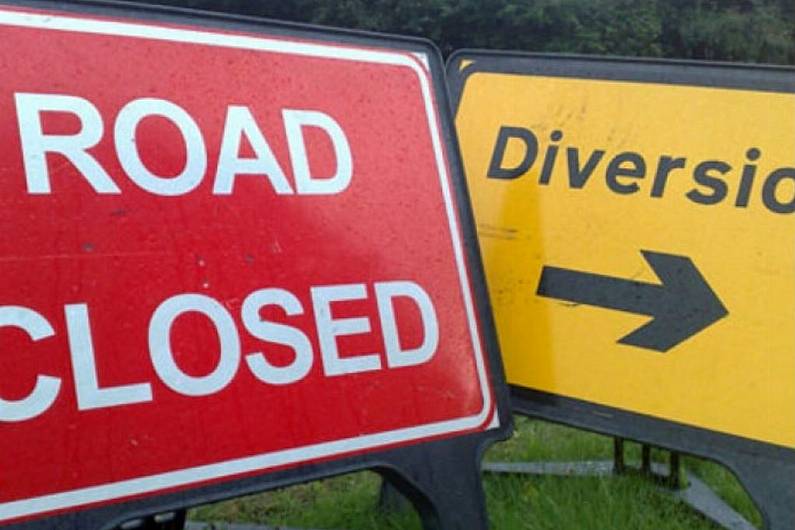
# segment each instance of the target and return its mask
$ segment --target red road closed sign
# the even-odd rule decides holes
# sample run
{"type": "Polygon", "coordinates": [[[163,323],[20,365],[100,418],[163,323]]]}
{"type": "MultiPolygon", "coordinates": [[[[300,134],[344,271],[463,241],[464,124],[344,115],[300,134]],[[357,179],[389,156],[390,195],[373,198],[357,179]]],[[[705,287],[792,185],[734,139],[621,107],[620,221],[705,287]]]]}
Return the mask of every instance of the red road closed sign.
{"type": "Polygon", "coordinates": [[[0,285],[0,523],[361,453],[487,429],[494,421],[494,407],[462,239],[462,231],[429,69],[421,54],[214,29],[0,8],[0,285]]]}

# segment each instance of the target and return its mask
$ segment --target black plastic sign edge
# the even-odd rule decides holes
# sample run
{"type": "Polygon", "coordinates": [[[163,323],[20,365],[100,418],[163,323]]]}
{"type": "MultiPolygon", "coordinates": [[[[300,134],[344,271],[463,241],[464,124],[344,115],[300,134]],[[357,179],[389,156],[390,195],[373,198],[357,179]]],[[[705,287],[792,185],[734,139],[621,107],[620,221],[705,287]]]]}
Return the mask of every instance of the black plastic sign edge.
{"type": "MultiPolygon", "coordinates": [[[[729,468],[741,481],[759,508],[767,529],[790,530],[795,527],[795,449],[714,431],[660,418],[510,384],[512,407],[516,413],[639,442],[716,461],[729,468]]],[[[557,77],[710,87],[795,94],[795,68],[784,66],[610,57],[475,50],[458,50],[447,61],[448,86],[456,113],[468,78],[476,73],[490,73],[557,77]]]]}
{"type": "Polygon", "coordinates": [[[425,441],[419,440],[402,447],[378,450],[317,463],[303,464],[280,471],[262,471],[243,478],[238,477],[199,487],[185,486],[178,491],[148,494],[140,498],[117,501],[98,507],[81,507],[69,512],[0,525],[11,530],[112,530],[127,521],[316,480],[364,470],[374,470],[412,502],[427,530],[486,530],[488,525],[480,474],[480,464],[484,452],[492,443],[507,439],[513,428],[509,397],[487,291],[473,217],[463,172],[446,84],[444,63],[437,47],[430,40],[284,22],[255,17],[129,2],[93,0],[60,1],[42,0],[0,0],[0,7],[30,8],[77,15],[108,17],[144,22],[168,23],[218,30],[228,30],[279,37],[288,36],[328,43],[332,42],[426,54],[428,63],[461,231],[465,255],[493,398],[498,425],[483,431],[425,441]]]}

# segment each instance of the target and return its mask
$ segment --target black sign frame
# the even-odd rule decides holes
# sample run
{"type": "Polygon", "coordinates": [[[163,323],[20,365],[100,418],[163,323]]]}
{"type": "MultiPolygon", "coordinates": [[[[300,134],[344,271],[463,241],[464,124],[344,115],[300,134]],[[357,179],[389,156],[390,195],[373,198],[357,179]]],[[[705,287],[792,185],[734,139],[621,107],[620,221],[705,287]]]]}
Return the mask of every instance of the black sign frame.
{"type": "MultiPolygon", "coordinates": [[[[519,414],[575,427],[713,460],[727,467],[735,474],[751,496],[761,513],[766,527],[771,530],[787,530],[795,528],[795,449],[714,431],[599,404],[514,385],[509,383],[513,410],[519,414]]],[[[795,93],[795,68],[785,66],[759,65],[681,60],[651,59],[464,49],[456,51],[447,61],[448,83],[456,115],[469,76],[479,73],[491,73],[614,81],[622,81],[795,93]]]]}
{"type": "Polygon", "coordinates": [[[179,490],[119,501],[97,507],[83,507],[0,525],[11,530],[113,530],[132,520],[151,520],[152,515],[180,511],[187,508],[345,474],[367,470],[375,471],[411,501],[420,516],[425,530],[486,530],[488,526],[480,470],[483,453],[491,444],[509,438],[513,428],[508,393],[487,293],[471,210],[458,149],[446,86],[444,62],[438,49],[430,40],[277,21],[256,17],[131,2],[94,0],[59,1],[43,0],[0,0],[0,7],[32,8],[62,14],[106,17],[141,22],[169,23],[207,29],[238,31],[275,37],[285,36],[310,40],[418,53],[427,57],[444,148],[447,156],[455,203],[461,226],[465,258],[472,286],[476,316],[480,324],[487,370],[494,400],[495,416],[493,425],[482,432],[447,436],[427,441],[412,442],[405,446],[298,466],[273,472],[265,471],[243,478],[231,478],[206,486],[185,486],[179,490]]]}

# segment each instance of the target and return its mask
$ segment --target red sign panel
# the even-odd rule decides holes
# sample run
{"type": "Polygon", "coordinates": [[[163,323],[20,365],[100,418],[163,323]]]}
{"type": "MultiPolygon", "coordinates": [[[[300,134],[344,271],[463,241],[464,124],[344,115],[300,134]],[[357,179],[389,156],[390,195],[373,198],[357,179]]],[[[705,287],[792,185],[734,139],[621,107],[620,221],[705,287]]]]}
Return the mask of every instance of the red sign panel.
{"type": "Polygon", "coordinates": [[[0,523],[23,518],[462,433],[486,430],[494,420],[494,410],[430,75],[421,54],[204,29],[0,8],[0,278],[0,523]]]}

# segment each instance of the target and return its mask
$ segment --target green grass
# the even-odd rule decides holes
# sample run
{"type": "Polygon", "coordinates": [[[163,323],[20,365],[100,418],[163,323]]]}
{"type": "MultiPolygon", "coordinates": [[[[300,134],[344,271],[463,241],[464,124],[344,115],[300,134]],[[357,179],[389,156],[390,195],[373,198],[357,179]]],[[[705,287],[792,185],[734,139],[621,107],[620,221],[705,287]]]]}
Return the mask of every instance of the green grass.
{"type": "MultiPolygon", "coordinates": [[[[685,505],[674,500],[643,479],[633,475],[617,477],[544,477],[485,474],[484,484],[492,529],[500,530],[719,530],[718,526],[704,519],[685,505]]],[[[369,530],[421,530],[419,519],[412,509],[404,513],[384,515],[376,510],[380,479],[374,473],[364,472],[202,507],[191,511],[190,519],[206,521],[243,522],[320,529],[369,530]]],[[[612,458],[613,447],[611,438],[539,421],[517,418],[516,435],[507,442],[495,445],[485,458],[492,461],[546,461],[607,460],[612,458]]],[[[761,518],[750,500],[732,474],[717,464],[693,458],[685,458],[686,471],[700,477],[737,511],[757,526],[761,526],[761,518]]],[[[638,444],[626,444],[627,463],[637,462],[641,456],[638,444]]],[[[661,451],[655,451],[652,457],[656,460],[666,457],[661,451]]]]}

